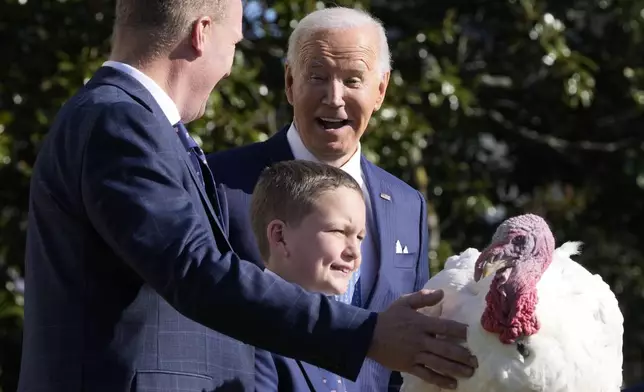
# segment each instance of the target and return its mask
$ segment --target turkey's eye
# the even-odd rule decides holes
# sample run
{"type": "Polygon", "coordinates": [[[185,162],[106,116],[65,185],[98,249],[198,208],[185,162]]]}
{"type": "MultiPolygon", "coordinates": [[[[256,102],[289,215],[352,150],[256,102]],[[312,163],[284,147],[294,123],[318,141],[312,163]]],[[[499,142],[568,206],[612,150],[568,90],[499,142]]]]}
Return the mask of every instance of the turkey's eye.
{"type": "Polygon", "coordinates": [[[521,246],[525,245],[526,239],[527,238],[523,235],[516,235],[512,240],[512,244],[516,246],[521,246]]]}

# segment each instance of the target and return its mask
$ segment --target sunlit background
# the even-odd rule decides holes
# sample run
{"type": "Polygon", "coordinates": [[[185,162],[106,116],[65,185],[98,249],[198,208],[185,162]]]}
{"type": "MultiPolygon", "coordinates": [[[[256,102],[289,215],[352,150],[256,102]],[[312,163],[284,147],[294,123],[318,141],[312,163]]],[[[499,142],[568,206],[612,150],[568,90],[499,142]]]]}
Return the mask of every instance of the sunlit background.
{"type": "MultiPolygon", "coordinates": [[[[367,157],[422,191],[429,202],[430,260],[432,271],[437,271],[447,256],[471,246],[484,247],[500,220],[526,211],[539,213],[550,222],[558,242],[581,239],[587,246],[579,260],[590,270],[600,274],[618,295],[625,317],[624,372],[627,385],[644,379],[644,253],[644,44],[644,0],[404,0],[394,1],[377,0],[360,2],[339,1],[335,4],[366,8],[385,23],[393,56],[393,73],[384,107],[374,117],[364,141],[367,157]]],[[[61,104],[85,82],[108,56],[114,1],[96,0],[1,0],[0,5],[0,295],[0,391],[15,391],[20,357],[25,232],[30,173],[39,145],[61,104]]],[[[314,1],[245,2],[245,40],[239,47],[232,76],[220,85],[204,118],[189,125],[207,152],[265,139],[287,123],[291,113],[283,92],[283,64],[288,36],[300,17],[326,4],[314,1]]]]}

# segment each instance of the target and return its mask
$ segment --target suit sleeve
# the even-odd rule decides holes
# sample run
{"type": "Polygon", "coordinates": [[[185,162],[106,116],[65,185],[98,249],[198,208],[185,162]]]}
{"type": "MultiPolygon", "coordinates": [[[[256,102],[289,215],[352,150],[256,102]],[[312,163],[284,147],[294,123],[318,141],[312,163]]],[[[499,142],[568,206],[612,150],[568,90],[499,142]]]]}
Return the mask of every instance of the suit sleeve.
{"type": "Polygon", "coordinates": [[[425,284],[429,279],[430,274],[429,269],[429,256],[428,252],[429,246],[429,233],[427,219],[427,205],[424,196],[418,191],[418,195],[420,199],[420,225],[419,229],[420,241],[421,246],[420,247],[419,258],[417,266],[417,270],[415,286],[415,291],[421,290],[425,284]]]}
{"type": "Polygon", "coordinates": [[[181,314],[212,329],[244,342],[276,353],[310,362],[352,379],[356,379],[373,335],[377,314],[329,300],[323,295],[307,293],[298,286],[276,279],[249,262],[240,259],[232,252],[222,253],[218,248],[210,225],[181,182],[180,174],[185,162],[176,152],[174,134],[143,107],[128,102],[106,106],[97,118],[86,142],[82,165],[81,186],[84,206],[94,228],[119,257],[123,260],[181,314]]]}

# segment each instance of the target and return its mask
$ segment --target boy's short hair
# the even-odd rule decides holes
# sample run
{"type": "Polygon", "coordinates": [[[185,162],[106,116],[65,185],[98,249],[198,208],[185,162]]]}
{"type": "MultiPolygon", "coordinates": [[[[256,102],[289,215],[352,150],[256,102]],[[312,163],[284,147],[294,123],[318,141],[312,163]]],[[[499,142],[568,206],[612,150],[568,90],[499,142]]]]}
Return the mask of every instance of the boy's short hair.
{"type": "Polygon", "coordinates": [[[276,219],[282,220],[286,223],[297,226],[307,215],[311,213],[315,202],[323,193],[344,187],[354,190],[364,197],[360,186],[350,175],[341,169],[326,164],[300,160],[293,160],[279,162],[263,170],[253,192],[251,204],[251,225],[258,244],[259,250],[264,262],[268,262],[270,251],[266,230],[269,223],[276,219]]]}

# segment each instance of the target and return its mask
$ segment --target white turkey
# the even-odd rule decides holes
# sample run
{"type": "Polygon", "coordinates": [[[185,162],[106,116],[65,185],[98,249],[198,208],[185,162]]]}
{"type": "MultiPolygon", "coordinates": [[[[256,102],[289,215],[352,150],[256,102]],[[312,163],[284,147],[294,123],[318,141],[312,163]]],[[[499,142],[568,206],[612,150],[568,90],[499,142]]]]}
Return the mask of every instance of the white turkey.
{"type": "MultiPolygon", "coordinates": [[[[600,276],[592,274],[569,257],[579,253],[580,242],[568,242],[556,249],[553,234],[545,221],[539,216],[529,214],[511,218],[503,222],[494,234],[491,244],[481,252],[472,248],[448,259],[443,270],[429,280],[424,288],[444,290],[444,298],[438,305],[420,310],[425,314],[455,320],[468,325],[467,346],[478,359],[479,366],[471,378],[458,380],[458,391],[477,392],[619,392],[622,382],[622,361],[623,317],[614,294],[600,276]]],[[[403,374],[402,392],[439,392],[441,388],[428,384],[410,374],[403,374]]]]}

